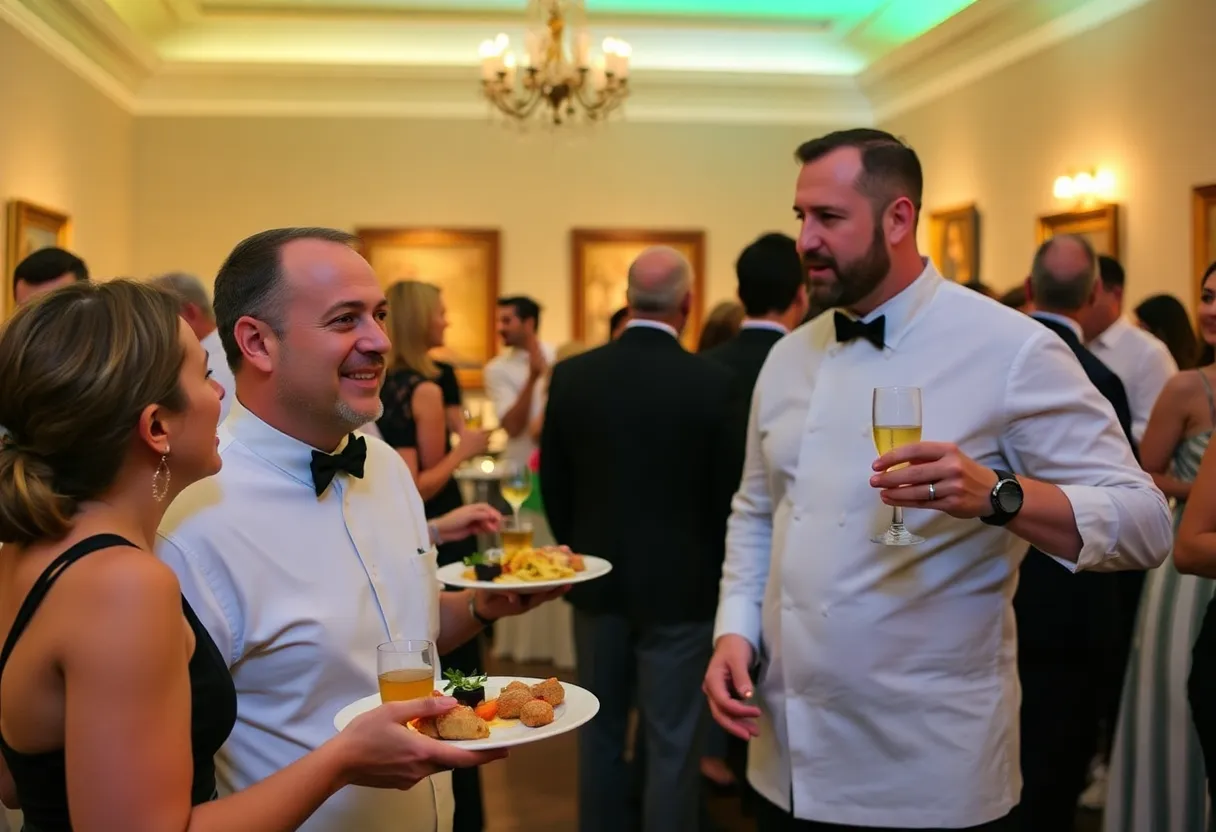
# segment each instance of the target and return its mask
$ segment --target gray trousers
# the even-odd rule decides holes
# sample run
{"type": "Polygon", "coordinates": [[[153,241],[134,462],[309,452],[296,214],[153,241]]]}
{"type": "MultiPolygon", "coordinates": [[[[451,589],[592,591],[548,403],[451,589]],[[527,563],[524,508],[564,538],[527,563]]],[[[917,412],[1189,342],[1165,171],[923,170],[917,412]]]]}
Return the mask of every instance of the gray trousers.
{"type": "Polygon", "coordinates": [[[710,718],[701,685],[712,651],[712,621],[634,628],[622,615],[595,615],[576,610],[574,620],[579,684],[594,693],[602,704],[598,716],[581,729],[579,741],[579,832],[697,832],[700,798],[699,763],[710,718]],[[645,779],[641,825],[632,815],[629,797],[632,783],[624,756],[629,712],[634,700],[635,688],[642,721],[638,729],[644,734],[645,779]]]}

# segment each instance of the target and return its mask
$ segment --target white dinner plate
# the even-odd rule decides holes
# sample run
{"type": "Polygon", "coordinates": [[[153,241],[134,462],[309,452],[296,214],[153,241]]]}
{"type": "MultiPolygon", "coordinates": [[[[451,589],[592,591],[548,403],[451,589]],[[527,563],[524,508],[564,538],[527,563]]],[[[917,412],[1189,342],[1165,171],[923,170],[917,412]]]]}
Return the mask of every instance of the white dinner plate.
{"type": "MultiPolygon", "coordinates": [[[[564,681],[565,701],[554,709],[555,717],[552,723],[536,728],[530,728],[515,720],[496,721],[490,724],[490,735],[488,739],[460,741],[444,741],[455,747],[473,750],[491,750],[527,744],[556,736],[576,729],[589,721],[597,714],[600,707],[599,701],[590,691],[564,681]]],[[[343,708],[334,718],[334,726],[341,731],[357,716],[382,704],[378,693],[359,700],[343,708]]],[[[485,686],[487,699],[495,698],[500,690],[514,680],[530,685],[546,680],[535,678],[494,676],[488,678],[485,686]]]]}
{"type": "Polygon", "coordinates": [[[583,556],[585,571],[577,572],[573,577],[547,581],[509,582],[490,582],[466,579],[463,574],[469,568],[459,561],[440,567],[437,571],[437,577],[442,584],[459,588],[481,589],[522,594],[532,594],[559,587],[581,583],[602,577],[612,571],[612,564],[604,559],[592,556],[583,556]]]}

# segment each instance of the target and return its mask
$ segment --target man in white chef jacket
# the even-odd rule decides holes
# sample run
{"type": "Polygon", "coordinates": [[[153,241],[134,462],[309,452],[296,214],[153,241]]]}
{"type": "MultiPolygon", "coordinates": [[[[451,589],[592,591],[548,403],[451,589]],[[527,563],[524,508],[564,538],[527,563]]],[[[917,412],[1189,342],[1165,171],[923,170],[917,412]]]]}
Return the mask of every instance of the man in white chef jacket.
{"type": "MultiPolygon", "coordinates": [[[[219,433],[222,473],[186,490],[169,510],[160,531],[158,553],[178,574],[183,590],[230,665],[238,696],[238,720],[216,762],[221,794],[242,789],[279,770],[334,736],[333,719],[341,708],[377,690],[376,645],[392,640],[427,639],[437,643],[440,654],[472,637],[493,619],[523,611],[517,597],[498,593],[438,593],[435,543],[497,528],[498,513],[484,505],[467,506],[429,522],[410,473],[395,450],[357,430],[381,414],[379,395],[389,343],[383,327],[387,304],[378,279],[345,232],[305,227],[261,232],[237,245],[216,278],[214,303],[222,343],[236,380],[236,403],[219,433]]],[[[405,792],[348,787],[334,796],[301,828],[307,832],[428,832],[451,829],[451,778],[445,772],[405,792]]],[[[498,758],[484,753],[477,764],[498,758]]]]}
{"type": "Polygon", "coordinates": [[[1013,830],[1020,791],[1016,639],[1011,604],[1019,562],[1030,542],[1069,569],[1147,569],[1159,565],[1171,549],[1170,517],[1164,498],[1137,464],[1111,410],[1061,339],[1040,324],[939,276],[915,245],[923,176],[915,153],[889,134],[863,128],[832,134],[802,145],[794,208],[802,227],[798,241],[815,303],[835,308],[775,345],[757,383],[748,432],[746,465],[730,519],[713,658],[704,683],[715,719],[729,731],[749,740],[749,779],[761,797],[759,832],[848,828],[1013,830]],[[918,386],[923,394],[923,440],[876,459],[870,425],[873,387],[918,386]],[[926,542],[901,548],[870,542],[889,525],[894,505],[904,507],[907,527],[926,542]]]}

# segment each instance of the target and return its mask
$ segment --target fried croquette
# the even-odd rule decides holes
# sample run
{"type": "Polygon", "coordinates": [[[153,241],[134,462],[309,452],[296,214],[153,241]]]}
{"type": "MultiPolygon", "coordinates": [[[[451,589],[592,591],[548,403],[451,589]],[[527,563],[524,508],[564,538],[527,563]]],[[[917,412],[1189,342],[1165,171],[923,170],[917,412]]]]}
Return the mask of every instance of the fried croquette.
{"type": "Polygon", "coordinates": [[[551,677],[541,683],[536,684],[531,687],[530,691],[533,697],[537,699],[543,700],[553,707],[560,705],[564,702],[565,692],[560,682],[555,677],[551,677]]]}
{"type": "Polygon", "coordinates": [[[554,711],[552,706],[543,699],[534,699],[523,706],[520,713],[520,722],[527,727],[535,728],[550,724],[554,721],[554,711]]]}
{"type": "Polygon", "coordinates": [[[529,689],[528,685],[518,680],[514,680],[505,687],[502,692],[518,689],[529,689]]]}
{"type": "Polygon", "coordinates": [[[447,740],[472,740],[489,738],[490,732],[486,722],[476,715],[472,708],[461,705],[446,713],[436,717],[435,722],[440,738],[447,740]]]}
{"type": "Polygon", "coordinates": [[[505,719],[518,719],[523,706],[535,698],[530,688],[521,683],[515,688],[514,683],[503,690],[498,697],[498,717],[505,719]]]}
{"type": "Polygon", "coordinates": [[[432,717],[418,718],[414,723],[414,726],[419,733],[433,739],[440,739],[440,735],[436,723],[436,718],[432,717]]]}

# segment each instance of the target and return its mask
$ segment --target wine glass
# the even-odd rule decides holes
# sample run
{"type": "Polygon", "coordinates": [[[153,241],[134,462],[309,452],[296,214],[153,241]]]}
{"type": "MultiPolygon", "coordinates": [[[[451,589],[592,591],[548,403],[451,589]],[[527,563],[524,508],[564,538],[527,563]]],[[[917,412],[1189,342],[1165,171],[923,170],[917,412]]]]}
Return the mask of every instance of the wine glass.
{"type": "MultiPolygon", "coordinates": [[[[880,456],[904,445],[921,441],[922,425],[921,389],[914,387],[881,387],[873,390],[872,418],[873,436],[876,447],[880,456]]],[[[874,542],[889,546],[905,546],[923,543],[924,539],[909,532],[904,524],[902,507],[896,506],[893,510],[892,523],[885,532],[872,538],[874,542]]],[[[905,467],[906,463],[894,467],[905,467]]]]}
{"type": "Polygon", "coordinates": [[[514,518],[514,528],[520,528],[519,512],[522,505],[531,495],[533,485],[531,472],[527,464],[521,461],[509,460],[503,464],[503,473],[500,483],[500,491],[503,497],[512,507],[514,518]]]}

